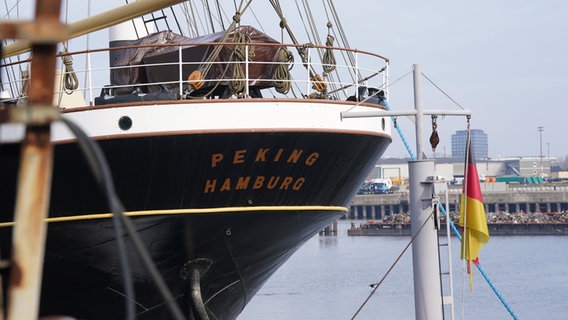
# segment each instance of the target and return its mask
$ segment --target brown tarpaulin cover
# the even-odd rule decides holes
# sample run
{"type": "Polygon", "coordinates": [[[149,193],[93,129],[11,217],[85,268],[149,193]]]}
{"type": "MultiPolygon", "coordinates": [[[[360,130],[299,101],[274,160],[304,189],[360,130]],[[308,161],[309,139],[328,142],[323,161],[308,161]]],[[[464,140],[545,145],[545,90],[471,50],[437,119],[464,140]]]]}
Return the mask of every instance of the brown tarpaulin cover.
{"type": "MultiPolygon", "coordinates": [[[[144,92],[154,92],[160,89],[156,86],[144,86],[145,83],[176,81],[177,83],[165,86],[170,90],[179,90],[179,46],[156,46],[164,44],[183,44],[182,61],[185,63],[192,62],[196,64],[183,64],[181,80],[186,81],[190,73],[200,67],[214,49],[214,45],[190,45],[198,43],[212,43],[221,41],[225,33],[224,31],[196,38],[188,38],[169,31],[162,31],[137,40],[123,41],[119,45],[131,47],[113,52],[110,63],[112,67],[129,67],[113,69],[111,73],[111,85],[116,86],[124,85],[141,84],[138,89],[144,92]],[[172,63],[168,65],[152,66],[142,66],[148,64],[159,64],[172,63]]],[[[258,87],[268,87],[273,86],[272,80],[275,64],[257,64],[253,62],[275,62],[279,46],[263,46],[255,45],[252,62],[249,66],[249,78],[251,83],[258,87]]],[[[222,63],[212,65],[205,79],[232,79],[234,65],[222,63]]],[[[250,26],[241,26],[237,30],[249,36],[252,43],[280,43],[265,34],[250,26]]],[[[214,62],[228,62],[236,45],[225,45],[214,62]]],[[[136,88],[131,87],[116,89],[118,93],[132,93],[136,88]]],[[[226,42],[232,42],[235,32],[231,32],[226,42]]],[[[205,86],[214,86],[216,82],[208,81],[205,86]]],[[[226,81],[220,84],[225,85],[226,81]]],[[[244,72],[244,64],[242,66],[244,72]]]]}

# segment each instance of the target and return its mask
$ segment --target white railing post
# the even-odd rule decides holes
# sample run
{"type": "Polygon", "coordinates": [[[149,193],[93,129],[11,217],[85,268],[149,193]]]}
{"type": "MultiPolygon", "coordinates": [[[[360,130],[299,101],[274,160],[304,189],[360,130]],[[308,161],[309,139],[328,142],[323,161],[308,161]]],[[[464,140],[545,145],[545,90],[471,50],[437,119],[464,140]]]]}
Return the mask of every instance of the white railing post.
{"type": "Polygon", "coordinates": [[[389,101],[388,93],[387,88],[389,88],[389,64],[387,61],[387,64],[386,64],[383,76],[383,91],[385,99],[385,101],[389,101]]]}
{"type": "Polygon", "coordinates": [[[178,47],[178,54],[179,62],[178,66],[179,70],[179,92],[180,98],[182,97],[183,93],[183,69],[182,50],[182,46],[181,43],[178,47]]]}
{"type": "Polygon", "coordinates": [[[356,101],[358,101],[360,100],[358,86],[359,88],[360,70],[359,72],[358,59],[358,52],[355,52],[355,95],[356,101]]]}
{"type": "Polygon", "coordinates": [[[307,59],[306,63],[307,69],[307,83],[306,92],[306,96],[309,96],[310,94],[310,48],[306,47],[307,49],[307,59]]]}
{"type": "Polygon", "coordinates": [[[87,54],[87,81],[88,81],[87,85],[89,94],[88,95],[88,101],[89,106],[93,105],[94,106],[93,92],[92,73],[91,58],[91,54],[89,51],[87,54]]]}
{"type": "Polygon", "coordinates": [[[249,49],[249,45],[246,45],[245,48],[245,91],[245,97],[249,98],[249,58],[248,53],[249,49]]]}

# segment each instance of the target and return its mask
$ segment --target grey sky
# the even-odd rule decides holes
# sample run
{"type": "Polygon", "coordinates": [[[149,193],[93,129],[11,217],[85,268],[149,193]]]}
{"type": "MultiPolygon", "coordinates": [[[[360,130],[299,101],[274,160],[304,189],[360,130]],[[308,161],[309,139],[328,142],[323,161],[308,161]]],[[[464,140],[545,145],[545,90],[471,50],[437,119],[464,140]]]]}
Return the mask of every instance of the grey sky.
{"type": "MultiPolygon", "coordinates": [[[[351,47],[382,53],[391,59],[391,82],[411,71],[413,64],[420,64],[422,72],[462,106],[472,111],[472,128],[483,129],[489,136],[489,157],[524,156],[538,156],[540,151],[539,133],[537,127],[542,126],[543,156],[562,157],[568,154],[566,97],[568,90],[568,17],[568,1],[421,1],[417,0],[389,1],[366,0],[362,1],[336,1],[339,10],[352,13],[343,19],[346,32],[351,35],[351,47]]],[[[435,155],[451,154],[451,134],[466,127],[464,118],[447,118],[437,120],[441,141],[435,155]]],[[[393,109],[413,109],[412,77],[408,76],[391,87],[390,104],[393,109]]],[[[422,85],[424,108],[459,108],[423,78],[422,85]]],[[[394,142],[384,156],[401,157],[408,155],[397,133],[393,132],[394,142]]],[[[415,149],[413,124],[408,121],[400,120],[405,135],[415,149]]]]}

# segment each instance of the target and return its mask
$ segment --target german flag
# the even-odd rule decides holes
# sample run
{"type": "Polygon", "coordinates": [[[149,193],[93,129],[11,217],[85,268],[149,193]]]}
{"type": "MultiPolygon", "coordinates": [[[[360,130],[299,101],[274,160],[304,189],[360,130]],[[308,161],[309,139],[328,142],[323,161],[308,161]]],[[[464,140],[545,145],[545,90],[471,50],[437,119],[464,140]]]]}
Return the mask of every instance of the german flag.
{"type": "Polygon", "coordinates": [[[461,259],[468,261],[468,272],[471,268],[471,262],[479,264],[478,256],[480,250],[489,240],[489,235],[479,179],[470,138],[468,133],[466,152],[466,158],[464,172],[465,175],[462,194],[460,210],[460,225],[463,229],[461,252],[461,259]]]}

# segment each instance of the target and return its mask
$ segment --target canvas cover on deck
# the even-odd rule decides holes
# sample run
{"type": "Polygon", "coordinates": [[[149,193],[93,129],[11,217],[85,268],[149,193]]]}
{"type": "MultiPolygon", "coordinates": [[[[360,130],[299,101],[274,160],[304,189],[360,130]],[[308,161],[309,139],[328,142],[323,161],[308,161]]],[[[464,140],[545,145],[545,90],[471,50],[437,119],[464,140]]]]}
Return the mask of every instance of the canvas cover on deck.
{"type": "MultiPolygon", "coordinates": [[[[112,53],[110,64],[113,69],[111,75],[111,86],[118,86],[141,85],[136,87],[125,87],[114,91],[120,94],[129,94],[137,89],[142,92],[155,92],[161,90],[159,86],[147,86],[143,84],[161,82],[175,82],[164,86],[169,90],[179,90],[179,79],[186,81],[190,73],[200,67],[209,57],[215,46],[204,44],[220,42],[225,34],[225,31],[195,38],[188,38],[169,31],[162,31],[137,40],[123,41],[119,44],[128,48],[118,50],[112,53]],[[157,46],[165,44],[182,44],[182,59],[183,65],[181,78],[179,72],[179,46],[157,46]],[[148,64],[160,64],[151,66],[148,64]]],[[[254,57],[250,58],[248,70],[250,82],[260,88],[273,87],[272,79],[275,65],[267,62],[275,62],[279,46],[267,46],[253,45],[257,43],[280,43],[265,34],[250,26],[242,26],[236,30],[248,35],[254,48],[254,57]],[[263,62],[258,64],[253,62],[263,62]]],[[[233,69],[236,65],[224,63],[231,60],[235,45],[224,45],[205,77],[208,80],[229,79],[233,77],[233,69]]],[[[232,31],[225,42],[232,42],[236,31],[232,31]]],[[[212,87],[218,83],[213,81],[207,81],[205,87],[212,87]]],[[[218,85],[227,85],[226,80],[218,85]]],[[[242,68],[244,72],[244,62],[242,68]]]]}

